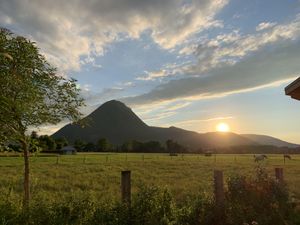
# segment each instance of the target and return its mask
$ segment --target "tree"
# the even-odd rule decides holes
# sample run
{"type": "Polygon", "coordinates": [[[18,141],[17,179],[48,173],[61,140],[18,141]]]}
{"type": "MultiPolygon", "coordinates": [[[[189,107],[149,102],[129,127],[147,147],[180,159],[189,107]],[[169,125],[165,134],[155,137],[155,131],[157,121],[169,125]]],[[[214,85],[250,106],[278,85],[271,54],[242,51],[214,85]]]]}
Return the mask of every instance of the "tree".
{"type": "Polygon", "coordinates": [[[143,146],[141,150],[141,151],[146,152],[164,152],[165,150],[161,145],[161,143],[157,141],[149,141],[144,143],[143,142],[143,146]]]}
{"type": "Polygon", "coordinates": [[[30,198],[29,175],[29,148],[31,137],[26,135],[29,127],[38,127],[44,124],[56,124],[66,119],[73,121],[78,121],[82,115],[79,111],[79,108],[84,105],[83,100],[79,94],[79,90],[76,85],[76,80],[58,76],[56,68],[52,67],[40,53],[36,45],[26,38],[15,35],[8,30],[1,28],[0,31],[0,125],[0,143],[6,144],[12,141],[19,143],[22,148],[24,159],[24,207],[27,208],[30,198]]]}
{"type": "Polygon", "coordinates": [[[186,152],[186,148],[183,146],[172,140],[168,140],[166,141],[167,151],[170,153],[179,153],[186,152]]]}
{"type": "Polygon", "coordinates": [[[36,131],[32,131],[30,137],[31,135],[31,139],[38,139],[38,135],[36,131]]]}
{"type": "Polygon", "coordinates": [[[173,146],[174,144],[175,143],[171,140],[169,138],[166,142],[167,151],[170,153],[174,152],[173,146]]]}
{"type": "Polygon", "coordinates": [[[110,149],[110,145],[109,141],[105,138],[100,138],[97,143],[98,150],[104,152],[109,150],[110,149]]]}
{"type": "Polygon", "coordinates": [[[133,141],[127,141],[123,143],[121,147],[122,152],[131,152],[133,148],[133,143],[132,145],[133,141]]]}
{"type": "Polygon", "coordinates": [[[76,150],[81,152],[84,151],[86,144],[86,142],[80,139],[77,139],[76,141],[75,139],[74,146],[76,150]]]}
{"type": "Polygon", "coordinates": [[[59,150],[64,147],[68,145],[68,140],[64,137],[60,137],[62,138],[56,138],[55,141],[56,145],[56,149],[59,150]]]}
{"type": "Polygon", "coordinates": [[[50,136],[46,135],[42,135],[38,138],[39,142],[39,143],[43,151],[44,150],[51,151],[55,151],[56,149],[56,143],[54,139],[50,136]]]}
{"type": "Polygon", "coordinates": [[[92,142],[88,142],[85,146],[83,150],[86,152],[94,152],[96,149],[96,145],[92,142]]]}

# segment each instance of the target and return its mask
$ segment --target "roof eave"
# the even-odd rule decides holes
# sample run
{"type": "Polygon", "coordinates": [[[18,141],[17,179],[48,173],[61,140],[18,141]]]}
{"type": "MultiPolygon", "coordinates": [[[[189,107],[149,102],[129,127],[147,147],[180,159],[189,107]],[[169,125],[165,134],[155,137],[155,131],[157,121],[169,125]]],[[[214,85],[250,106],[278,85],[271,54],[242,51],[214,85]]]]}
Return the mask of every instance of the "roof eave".
{"type": "Polygon", "coordinates": [[[289,96],[294,99],[300,100],[300,77],[299,77],[285,88],[285,94],[289,96]]]}

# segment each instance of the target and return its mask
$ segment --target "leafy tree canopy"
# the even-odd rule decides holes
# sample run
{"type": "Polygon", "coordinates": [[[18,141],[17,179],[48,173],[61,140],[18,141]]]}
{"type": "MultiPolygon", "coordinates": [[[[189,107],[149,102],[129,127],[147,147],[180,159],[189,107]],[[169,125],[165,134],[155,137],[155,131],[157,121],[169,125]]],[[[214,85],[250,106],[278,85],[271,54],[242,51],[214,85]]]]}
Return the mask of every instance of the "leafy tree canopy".
{"type": "Polygon", "coordinates": [[[58,76],[55,68],[51,66],[39,52],[39,50],[33,42],[23,37],[17,36],[5,29],[0,29],[0,123],[0,134],[2,143],[10,139],[25,141],[25,132],[31,127],[37,127],[43,124],[56,124],[65,119],[76,121],[80,118],[81,114],[78,109],[83,105],[83,100],[79,95],[79,91],[76,85],[76,80],[72,79],[67,79],[61,76],[58,76]]]}

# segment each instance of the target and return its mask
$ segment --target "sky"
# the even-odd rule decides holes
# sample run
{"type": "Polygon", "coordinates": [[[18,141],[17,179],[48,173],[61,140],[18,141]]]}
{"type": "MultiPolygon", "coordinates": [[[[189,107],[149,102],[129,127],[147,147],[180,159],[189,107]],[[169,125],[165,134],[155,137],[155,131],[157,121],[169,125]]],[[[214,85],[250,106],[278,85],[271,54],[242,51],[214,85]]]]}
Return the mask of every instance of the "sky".
{"type": "MultiPolygon", "coordinates": [[[[59,0],[0,0],[0,26],[9,29],[13,32],[35,41],[41,52],[51,64],[57,68],[60,75],[77,79],[82,95],[86,101],[86,107],[81,110],[86,115],[108,100],[115,99],[125,102],[142,119],[149,125],[166,127],[174,126],[203,133],[214,131],[217,124],[223,122],[229,125],[233,133],[250,133],[270,135],[291,142],[300,143],[300,102],[285,96],[284,88],[300,75],[300,0],[254,0],[250,1],[232,0],[93,0],[80,1],[76,0],[63,1],[59,0]]],[[[62,127],[65,123],[52,126],[47,125],[40,128],[39,132],[50,134],[62,127]]]]}

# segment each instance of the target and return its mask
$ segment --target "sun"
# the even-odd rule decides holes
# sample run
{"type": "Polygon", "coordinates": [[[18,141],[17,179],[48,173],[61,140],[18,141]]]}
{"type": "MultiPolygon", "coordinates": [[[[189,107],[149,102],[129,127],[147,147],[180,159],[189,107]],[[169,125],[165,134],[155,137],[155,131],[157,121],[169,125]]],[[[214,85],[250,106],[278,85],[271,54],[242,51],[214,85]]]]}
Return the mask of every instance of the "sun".
{"type": "Polygon", "coordinates": [[[230,130],[230,128],[228,124],[224,123],[220,123],[216,126],[216,130],[219,132],[229,132],[230,130]]]}

